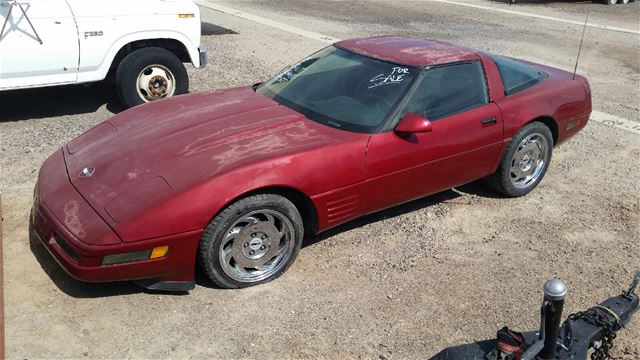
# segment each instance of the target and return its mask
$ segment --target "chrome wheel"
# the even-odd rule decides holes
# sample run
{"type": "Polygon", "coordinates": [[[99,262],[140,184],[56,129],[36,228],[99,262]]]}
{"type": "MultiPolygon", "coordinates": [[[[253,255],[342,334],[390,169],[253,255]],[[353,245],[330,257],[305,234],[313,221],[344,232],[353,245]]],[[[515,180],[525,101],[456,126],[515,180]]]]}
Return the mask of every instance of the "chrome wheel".
{"type": "Polygon", "coordinates": [[[164,98],[173,96],[176,88],[176,82],[174,76],[170,70],[164,66],[157,64],[148,66],[141,71],[137,79],[137,91],[140,97],[146,102],[148,102],[164,98]]]}
{"type": "Polygon", "coordinates": [[[544,171],[548,156],[549,150],[549,143],[544,135],[538,133],[534,133],[525,137],[519,144],[511,160],[510,175],[512,184],[515,188],[522,189],[527,188],[536,182],[544,171]]]}
{"type": "Polygon", "coordinates": [[[295,234],[293,225],[287,216],[277,210],[263,209],[264,210],[253,211],[244,215],[230,226],[224,236],[219,248],[219,262],[225,274],[235,281],[246,283],[259,281],[269,277],[280,270],[286,265],[294,250],[294,238],[295,234]]]}

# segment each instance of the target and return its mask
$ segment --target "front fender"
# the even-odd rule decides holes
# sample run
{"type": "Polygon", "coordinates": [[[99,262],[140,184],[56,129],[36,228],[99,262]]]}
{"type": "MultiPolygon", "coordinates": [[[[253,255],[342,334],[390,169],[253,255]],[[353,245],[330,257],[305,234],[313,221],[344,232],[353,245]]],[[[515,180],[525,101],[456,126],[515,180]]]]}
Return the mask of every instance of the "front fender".
{"type": "Polygon", "coordinates": [[[113,218],[109,220],[114,229],[124,242],[133,242],[168,235],[203,229],[218,213],[235,200],[249,193],[269,187],[281,187],[293,189],[304,194],[309,198],[309,194],[303,191],[298,184],[294,184],[290,182],[269,182],[265,178],[250,182],[241,183],[235,174],[216,178],[215,180],[181,193],[177,192],[170,194],[159,194],[157,200],[162,196],[162,200],[151,207],[142,208],[125,219],[119,218],[120,222],[115,222],[113,218]]]}
{"type": "Polygon", "coordinates": [[[89,50],[85,46],[81,45],[81,58],[86,60],[81,62],[80,70],[78,76],[78,82],[98,81],[104,79],[107,75],[115,58],[119,51],[127,45],[137,41],[146,40],[164,39],[175,40],[181,43],[187,51],[194,67],[201,68],[201,63],[199,53],[199,44],[196,44],[184,34],[176,31],[162,30],[164,31],[142,31],[126,34],[116,39],[104,55],[102,59],[87,60],[87,57],[98,56],[95,52],[91,54],[89,50]]]}

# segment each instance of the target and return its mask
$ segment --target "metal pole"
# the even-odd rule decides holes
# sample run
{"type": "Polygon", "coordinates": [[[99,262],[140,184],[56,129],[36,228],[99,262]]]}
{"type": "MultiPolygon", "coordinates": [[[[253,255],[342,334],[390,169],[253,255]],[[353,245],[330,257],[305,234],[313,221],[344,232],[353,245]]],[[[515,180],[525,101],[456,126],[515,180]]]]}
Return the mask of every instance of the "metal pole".
{"type": "Polygon", "coordinates": [[[563,282],[557,279],[553,279],[544,284],[544,299],[549,302],[545,310],[545,320],[544,327],[545,335],[544,346],[542,350],[539,354],[539,358],[546,360],[555,358],[557,346],[557,341],[565,298],[567,293],[567,287],[563,282]]]}

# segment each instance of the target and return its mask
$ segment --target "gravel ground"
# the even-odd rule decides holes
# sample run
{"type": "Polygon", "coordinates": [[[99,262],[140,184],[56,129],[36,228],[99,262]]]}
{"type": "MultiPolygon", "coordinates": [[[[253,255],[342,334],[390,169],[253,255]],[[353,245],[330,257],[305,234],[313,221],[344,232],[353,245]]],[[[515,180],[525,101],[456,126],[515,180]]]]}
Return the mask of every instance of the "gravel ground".
{"type": "MultiPolygon", "coordinates": [[[[542,283],[555,276],[565,280],[570,290],[565,314],[589,307],[627,287],[633,268],[640,265],[640,139],[637,135],[593,122],[567,144],[555,149],[553,161],[544,181],[531,195],[516,199],[503,199],[474,183],[360,219],[308,240],[292,268],[275,282],[248,289],[231,291],[215,289],[200,273],[196,289],[186,296],[145,292],[131,283],[85,284],[67,277],[40,245],[29,239],[27,223],[36,171],[47,156],[69,140],[120,110],[107,84],[99,85],[11,92],[0,95],[0,189],[4,208],[5,308],[7,358],[296,358],[300,357],[363,358],[427,358],[447,346],[493,337],[497,329],[505,325],[522,330],[537,328],[542,283]]],[[[373,34],[400,33],[440,38],[465,45],[571,68],[581,30],[571,25],[490,13],[431,2],[341,2],[337,4],[292,2],[226,2],[231,6],[311,30],[342,38],[373,34]]],[[[203,39],[210,51],[210,66],[203,70],[191,70],[192,92],[253,83],[325,45],[203,7],[203,39]]],[[[592,80],[594,108],[639,122],[639,36],[594,30],[586,40],[580,71],[592,80]]],[[[624,359],[640,359],[640,321],[635,321],[616,338],[615,355],[624,359]]],[[[528,3],[517,8],[558,17],[574,17],[570,6],[586,6],[596,9],[596,5],[552,3],[528,3]]],[[[603,7],[598,19],[614,22],[620,9],[603,7]]],[[[637,2],[627,9],[638,20],[639,9],[637,2]]],[[[617,26],[629,26],[627,12],[617,26]]]]}

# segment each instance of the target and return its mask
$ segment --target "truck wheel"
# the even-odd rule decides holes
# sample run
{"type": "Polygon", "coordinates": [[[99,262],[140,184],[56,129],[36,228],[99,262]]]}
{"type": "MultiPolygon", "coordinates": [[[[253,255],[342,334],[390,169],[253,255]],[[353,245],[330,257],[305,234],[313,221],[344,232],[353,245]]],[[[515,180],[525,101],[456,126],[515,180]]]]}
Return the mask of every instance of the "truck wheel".
{"type": "Polygon", "coordinates": [[[116,73],[116,88],[121,101],[128,108],[152,101],[188,92],[189,84],[188,76],[185,67],[177,56],[165,49],[153,47],[149,47],[136,50],[125,57],[118,66],[116,73]]]}
{"type": "Polygon", "coordinates": [[[613,5],[617,4],[618,0],[605,0],[608,6],[609,5],[613,5]]]}

